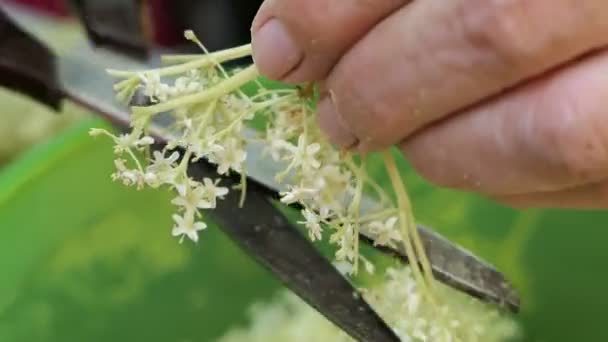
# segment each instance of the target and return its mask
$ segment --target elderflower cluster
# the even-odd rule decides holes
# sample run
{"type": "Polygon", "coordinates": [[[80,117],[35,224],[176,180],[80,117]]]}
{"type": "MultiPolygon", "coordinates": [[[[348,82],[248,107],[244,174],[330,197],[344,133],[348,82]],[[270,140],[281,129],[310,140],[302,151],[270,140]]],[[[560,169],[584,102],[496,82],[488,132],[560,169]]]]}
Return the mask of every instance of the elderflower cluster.
{"type": "MultiPolygon", "coordinates": [[[[387,283],[366,294],[368,299],[405,341],[502,341],[495,332],[484,329],[485,325],[501,320],[475,304],[470,311],[464,311],[464,301],[451,301],[456,294],[451,292],[439,302],[435,301],[432,273],[411,213],[411,206],[393,157],[386,150],[383,154],[384,163],[392,185],[389,189],[381,188],[366,170],[366,158],[338,150],[323,136],[316,122],[314,89],[305,87],[270,89],[257,82],[259,74],[255,65],[228,71],[221,66],[224,62],[251,55],[251,45],[209,53],[191,31],[184,35],[206,52],[201,55],[164,56],[163,61],[172,65],[145,71],[108,71],[120,80],[114,87],[118,99],[128,103],[137,91],[151,100],[148,106],[132,106],[131,132],[117,135],[105,130],[93,129],[90,134],[108,136],[114,141],[115,167],[114,180],[139,189],[146,187],[171,189],[176,197],[170,202],[176,206],[172,235],[198,242],[200,232],[206,228],[204,210],[211,210],[232,191],[241,191],[241,206],[245,202],[248,150],[250,144],[262,142],[264,146],[264,163],[273,162],[278,166],[274,177],[284,190],[280,194],[282,203],[302,206],[300,225],[305,226],[311,240],[328,239],[335,247],[335,266],[349,276],[357,273],[360,264],[372,274],[375,266],[359,253],[359,234],[372,239],[375,245],[386,246],[405,252],[411,263],[407,271],[389,271],[387,283]],[[221,179],[192,179],[188,173],[188,165],[202,158],[214,164],[218,175],[240,174],[241,184],[233,189],[221,186],[221,179]],[[248,123],[257,118],[267,124],[254,138],[248,133],[248,123]],[[155,136],[165,139],[163,149],[157,147],[155,136]],[[375,198],[374,204],[364,200],[364,193],[375,198]],[[256,91],[244,91],[245,85],[252,86],[256,91]]],[[[306,336],[302,341],[335,340],[312,334],[319,329],[310,329],[296,333],[298,324],[285,321],[285,333],[306,336]]],[[[302,324],[315,315],[299,304],[279,304],[300,309],[302,324]]],[[[261,335],[271,338],[279,331],[264,331],[265,323],[259,323],[261,335]]],[[[317,332],[337,335],[336,328],[327,328],[317,332]]],[[[277,341],[297,339],[278,337],[277,341]]]]}
{"type": "MultiPolygon", "coordinates": [[[[330,241],[336,245],[336,260],[347,273],[355,273],[361,260],[369,270],[373,267],[358,254],[359,233],[364,231],[374,238],[376,244],[395,247],[402,240],[397,207],[387,200],[387,196],[366,172],[364,162],[338,150],[323,136],[316,122],[313,103],[307,89],[269,89],[256,82],[258,72],[254,65],[241,70],[226,71],[220,63],[251,54],[250,45],[198,56],[166,56],[163,60],[174,65],[146,71],[108,71],[121,80],[114,87],[119,100],[129,102],[135,92],[139,91],[151,101],[149,106],[132,108],[132,132],[121,135],[115,135],[105,130],[93,129],[91,135],[107,135],[114,141],[116,154],[114,180],[139,189],[147,186],[152,188],[167,187],[175,191],[176,197],[172,202],[177,207],[174,222],[173,235],[198,241],[198,232],[205,228],[202,211],[215,208],[216,200],[224,197],[231,189],[219,186],[218,180],[195,181],[187,175],[187,165],[203,157],[217,166],[217,173],[222,176],[238,172],[245,183],[247,147],[254,140],[264,142],[264,156],[284,168],[274,176],[286,189],[281,194],[281,202],[288,204],[297,203],[303,207],[301,224],[306,227],[311,240],[321,240],[326,231],[330,241]],[[383,201],[373,210],[362,211],[363,188],[372,186],[383,201]],[[246,138],[244,132],[247,122],[259,116],[263,117],[267,125],[257,138],[246,138]],[[169,138],[164,149],[154,151],[155,134],[169,138]],[[256,83],[257,93],[247,95],[241,89],[244,85],[256,83]],[[171,125],[157,124],[162,120],[166,121],[169,116],[171,125]]],[[[187,31],[185,37],[205,49],[191,31],[187,31]]]]}
{"type": "MultiPolygon", "coordinates": [[[[175,192],[176,196],[171,202],[178,208],[173,216],[174,224],[172,235],[183,238],[187,237],[196,243],[199,239],[198,232],[208,227],[203,219],[201,210],[214,209],[218,199],[222,199],[230,189],[219,185],[220,180],[205,178],[200,182],[189,177],[187,173],[188,164],[203,157],[216,164],[219,175],[227,174],[231,171],[242,172],[246,156],[244,148],[245,142],[242,136],[243,122],[252,118],[252,114],[249,110],[250,102],[246,99],[232,94],[228,94],[211,101],[190,106],[182,106],[173,111],[174,122],[167,128],[169,136],[174,136],[162,150],[151,150],[156,140],[147,133],[151,119],[144,115],[133,118],[133,130],[130,134],[115,135],[105,130],[97,129],[90,130],[92,135],[106,135],[112,138],[115,144],[114,151],[117,157],[115,161],[116,172],[111,176],[114,180],[122,182],[125,186],[136,186],[139,190],[145,186],[156,188],[167,186],[175,192]]],[[[162,82],[159,71],[137,73],[138,86],[129,85],[131,93],[138,87],[155,103],[163,103],[201,90],[222,80],[211,70],[207,70],[206,78],[202,78],[197,70],[187,70],[187,76],[178,77],[172,85],[162,82]]]]}
{"type": "Polygon", "coordinates": [[[286,204],[297,203],[304,207],[302,214],[304,220],[299,222],[307,228],[310,237],[313,241],[322,239],[323,227],[330,228],[329,240],[337,246],[335,256],[337,261],[355,266],[361,259],[358,252],[358,233],[363,229],[378,236],[376,243],[386,245],[393,245],[401,239],[395,223],[397,219],[394,215],[385,222],[375,220],[361,221],[363,187],[366,174],[361,164],[356,162],[351,156],[342,156],[321,134],[310,106],[298,102],[280,104],[269,108],[267,114],[268,122],[265,133],[266,153],[276,161],[282,162],[287,167],[275,176],[280,183],[288,179],[287,190],[281,193],[281,201],[286,204]]]}
{"type": "MultiPolygon", "coordinates": [[[[445,286],[438,288],[438,294],[446,300],[443,306],[436,308],[424,303],[417,283],[412,276],[410,267],[389,270],[387,280],[364,292],[364,297],[404,342],[504,342],[518,338],[521,333],[515,321],[502,315],[487,305],[445,286]]],[[[291,292],[281,292],[277,298],[268,303],[256,303],[250,310],[250,324],[246,327],[236,327],[220,338],[218,342],[248,341],[253,342],[281,342],[285,341],[298,342],[321,341],[347,342],[355,341],[291,292]]]]}

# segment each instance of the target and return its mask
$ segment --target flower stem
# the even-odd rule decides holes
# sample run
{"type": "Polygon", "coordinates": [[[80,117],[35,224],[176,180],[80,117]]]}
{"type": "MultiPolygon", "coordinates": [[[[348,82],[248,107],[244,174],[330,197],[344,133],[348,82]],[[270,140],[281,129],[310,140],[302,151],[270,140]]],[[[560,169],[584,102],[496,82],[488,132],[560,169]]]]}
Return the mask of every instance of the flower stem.
{"type": "Polygon", "coordinates": [[[244,206],[246,198],[247,186],[247,176],[245,168],[243,165],[243,169],[241,173],[240,191],[241,191],[239,202],[239,208],[241,208],[244,206]]]}
{"type": "MultiPolygon", "coordinates": [[[[359,242],[360,222],[360,213],[361,201],[363,194],[363,183],[364,177],[360,174],[362,166],[357,167],[351,156],[349,158],[351,164],[356,168],[352,171],[357,175],[357,183],[355,191],[355,195],[349,207],[349,210],[354,217],[354,223],[353,228],[355,231],[354,236],[355,242],[354,240],[355,255],[359,256],[359,242]]],[[[359,264],[359,259],[360,258],[356,257],[354,263],[354,268],[355,272],[358,272],[359,264]]]]}
{"type": "Polygon", "coordinates": [[[189,54],[169,55],[165,55],[161,56],[161,62],[168,64],[174,64],[188,62],[205,58],[209,58],[219,60],[230,60],[245,57],[251,55],[252,52],[250,43],[245,45],[225,50],[215,52],[208,54],[189,54]]]}
{"type": "Polygon", "coordinates": [[[378,220],[384,220],[388,218],[389,216],[393,215],[398,214],[398,210],[394,208],[389,208],[391,209],[387,209],[362,216],[359,219],[361,223],[378,220]]]}
{"type": "Polygon", "coordinates": [[[435,302],[429,289],[432,285],[433,278],[430,263],[421,243],[416,226],[414,221],[411,204],[404,185],[396,165],[394,158],[389,150],[385,150],[383,154],[384,163],[389,175],[394,191],[396,195],[399,209],[399,220],[404,247],[408,256],[413,273],[423,291],[431,302],[435,302]],[[421,271],[417,262],[421,264],[425,274],[421,276],[421,271]]]}
{"type": "MultiPolygon", "coordinates": [[[[188,70],[198,69],[214,65],[215,64],[224,62],[246,56],[251,54],[251,49],[250,45],[247,45],[239,47],[220,51],[206,55],[202,55],[197,59],[181,64],[167,67],[152,69],[145,71],[145,73],[158,73],[160,77],[180,74],[190,71],[188,70]]],[[[107,71],[111,76],[123,78],[129,78],[137,75],[141,73],[140,71],[124,71],[109,69],[107,71]]]]}
{"type": "Polygon", "coordinates": [[[216,99],[237,89],[258,77],[259,73],[254,64],[225,80],[215,86],[198,93],[173,99],[166,102],[151,106],[137,107],[138,106],[132,108],[133,114],[146,116],[168,111],[198,103],[202,103],[216,99]]]}

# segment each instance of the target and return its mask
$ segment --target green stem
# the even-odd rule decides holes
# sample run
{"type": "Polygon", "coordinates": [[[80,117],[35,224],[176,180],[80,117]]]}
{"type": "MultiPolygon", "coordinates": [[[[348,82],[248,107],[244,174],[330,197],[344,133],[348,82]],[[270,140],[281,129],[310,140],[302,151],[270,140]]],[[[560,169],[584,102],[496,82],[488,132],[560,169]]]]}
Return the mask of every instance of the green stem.
{"type": "MultiPolygon", "coordinates": [[[[259,102],[255,102],[253,105],[253,110],[257,112],[266,108],[280,104],[283,102],[288,102],[296,98],[296,95],[292,94],[288,94],[290,95],[285,95],[278,98],[273,99],[259,102]]],[[[249,98],[252,100],[255,98],[249,98]]]]}
{"type": "MultiPolygon", "coordinates": [[[[150,70],[144,71],[144,73],[158,73],[160,77],[181,74],[193,69],[197,69],[211,66],[219,62],[219,63],[239,58],[247,55],[251,53],[250,45],[224,50],[214,53],[208,55],[204,55],[198,59],[181,64],[168,67],[152,69],[150,70]]],[[[106,71],[114,77],[129,78],[142,73],[141,71],[124,71],[109,69],[106,71]]]]}
{"type": "Polygon", "coordinates": [[[231,132],[238,123],[242,123],[247,113],[242,113],[225,128],[211,136],[208,140],[212,141],[221,139],[225,135],[231,132]]]}
{"type": "Polygon", "coordinates": [[[258,77],[259,73],[255,65],[252,65],[211,88],[195,94],[184,96],[170,100],[166,102],[151,106],[137,107],[133,107],[133,114],[135,115],[150,116],[155,114],[172,110],[197,103],[202,103],[219,98],[239,88],[250,81],[258,77]]]}
{"type": "Polygon", "coordinates": [[[114,91],[119,91],[133,87],[137,86],[138,85],[140,81],[138,77],[137,76],[133,76],[117,83],[113,86],[114,91]]]}
{"type": "Polygon", "coordinates": [[[192,159],[193,152],[191,149],[187,149],[180,163],[176,169],[177,173],[182,173],[187,179],[187,170],[191,157],[192,159]]]}
{"type": "Polygon", "coordinates": [[[161,56],[161,62],[168,64],[174,64],[188,62],[205,58],[211,57],[217,60],[228,60],[240,58],[248,56],[252,54],[251,44],[247,44],[245,45],[225,50],[214,52],[208,55],[204,54],[189,54],[169,55],[165,55],[161,56]]]}
{"type": "Polygon", "coordinates": [[[398,210],[394,208],[390,208],[392,209],[388,209],[373,213],[365,215],[361,217],[360,218],[360,222],[366,222],[378,220],[382,220],[392,215],[398,214],[398,210]]]}
{"type": "Polygon", "coordinates": [[[287,95],[293,95],[297,96],[297,92],[296,90],[288,89],[275,89],[271,90],[265,90],[258,92],[254,95],[249,97],[251,100],[255,100],[261,97],[272,95],[284,94],[287,95]]]}
{"type": "Polygon", "coordinates": [[[239,202],[239,208],[243,208],[246,199],[247,185],[247,176],[245,168],[243,165],[243,169],[241,173],[241,179],[240,188],[241,194],[239,202]]]}
{"type": "Polygon", "coordinates": [[[393,157],[390,150],[385,150],[383,154],[384,163],[389,175],[394,191],[396,195],[399,209],[399,220],[404,248],[409,259],[411,268],[416,279],[422,291],[431,302],[435,302],[428,288],[425,283],[425,275],[428,283],[429,277],[432,277],[432,273],[427,273],[431,268],[426,255],[423,250],[421,254],[417,247],[416,249],[412,244],[413,236],[418,233],[415,225],[412,225],[413,219],[411,205],[402,180],[393,157]],[[418,264],[419,260],[426,274],[422,275],[418,264]],[[414,250],[418,250],[418,253],[414,250]]]}
{"type": "Polygon", "coordinates": [[[132,159],[135,163],[139,171],[143,173],[144,171],[144,170],[141,163],[137,157],[134,153],[130,148],[127,148],[126,150],[128,154],[132,159]]]}
{"type": "MultiPolygon", "coordinates": [[[[212,55],[200,40],[194,35],[190,36],[192,37],[188,37],[186,38],[190,40],[197,44],[208,58],[211,59],[217,69],[219,69],[221,73],[224,78],[229,78],[228,74],[221,64],[222,62],[221,60],[217,59],[216,55],[212,55]]],[[[241,89],[237,89],[237,93],[243,98],[249,99],[248,98],[241,89]]],[[[251,53],[251,48],[249,48],[249,53],[251,53]]],[[[233,59],[235,58],[230,58],[233,59]]]]}
{"type": "Polygon", "coordinates": [[[205,111],[202,116],[201,120],[195,132],[194,131],[195,136],[199,136],[201,132],[201,131],[207,124],[213,115],[213,112],[217,106],[217,100],[215,100],[210,103],[205,110],[205,111]]]}
{"type": "MultiPolygon", "coordinates": [[[[350,206],[349,209],[354,216],[354,234],[355,240],[354,244],[355,248],[355,255],[359,256],[359,243],[360,221],[361,201],[363,194],[363,179],[360,175],[361,168],[357,166],[350,156],[349,161],[354,167],[353,171],[357,176],[357,180],[356,191],[350,206]]],[[[358,272],[359,262],[359,258],[357,257],[355,258],[354,267],[355,273],[358,272]]]]}

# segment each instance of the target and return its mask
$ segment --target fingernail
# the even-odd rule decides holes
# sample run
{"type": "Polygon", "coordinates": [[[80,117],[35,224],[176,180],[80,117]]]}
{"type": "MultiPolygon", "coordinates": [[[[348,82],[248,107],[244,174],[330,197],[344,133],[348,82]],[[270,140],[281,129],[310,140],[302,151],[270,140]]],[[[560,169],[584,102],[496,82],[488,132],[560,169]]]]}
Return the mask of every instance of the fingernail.
{"type": "Polygon", "coordinates": [[[334,144],[344,148],[350,148],[356,145],[358,141],[356,137],[346,126],[342,118],[338,113],[332,96],[325,96],[325,98],[320,101],[317,108],[318,119],[321,130],[327,135],[329,140],[334,144]]]}
{"type": "Polygon", "coordinates": [[[252,39],[253,58],[258,68],[263,75],[271,79],[279,80],[290,73],[300,62],[303,57],[303,53],[289,34],[284,25],[278,19],[274,18],[269,20],[258,29],[253,32],[252,39]]]}

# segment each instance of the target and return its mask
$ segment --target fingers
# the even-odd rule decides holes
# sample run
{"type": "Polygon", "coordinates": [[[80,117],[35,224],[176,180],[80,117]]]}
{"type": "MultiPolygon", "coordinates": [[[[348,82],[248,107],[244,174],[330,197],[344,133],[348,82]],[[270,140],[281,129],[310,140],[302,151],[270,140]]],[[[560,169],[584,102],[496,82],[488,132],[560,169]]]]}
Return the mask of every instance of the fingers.
{"type": "Polygon", "coordinates": [[[552,192],[600,181],[608,178],[608,76],[608,51],[602,51],[579,62],[493,100],[435,124],[406,140],[401,146],[406,156],[418,171],[433,182],[444,186],[499,196],[543,192],[552,192]]]}
{"type": "Polygon", "coordinates": [[[604,209],[608,208],[608,181],[602,181],[600,182],[586,185],[556,192],[544,192],[516,195],[506,196],[495,198],[499,201],[510,206],[518,208],[543,208],[566,209],[604,209]]]}
{"type": "Polygon", "coordinates": [[[394,144],[423,127],[461,109],[466,108],[581,55],[608,43],[608,3],[604,0],[538,0],[534,1],[518,0],[505,1],[489,0],[427,0],[414,2],[396,11],[377,25],[343,56],[327,78],[325,88],[333,92],[319,106],[319,122],[336,144],[351,143],[358,140],[361,151],[379,148],[394,144]]]}
{"type": "Polygon", "coordinates": [[[267,0],[260,9],[252,25],[253,57],[261,73],[270,78],[287,82],[297,82],[319,80],[324,78],[343,53],[372,27],[392,12],[405,4],[407,0],[267,0]]]}

